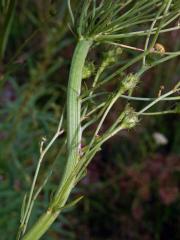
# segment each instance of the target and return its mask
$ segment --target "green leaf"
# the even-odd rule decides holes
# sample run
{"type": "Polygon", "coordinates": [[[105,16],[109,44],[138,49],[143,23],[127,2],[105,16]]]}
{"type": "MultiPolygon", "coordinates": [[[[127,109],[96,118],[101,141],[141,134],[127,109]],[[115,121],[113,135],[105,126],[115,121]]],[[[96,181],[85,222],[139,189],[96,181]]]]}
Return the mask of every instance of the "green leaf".
{"type": "Polygon", "coordinates": [[[73,207],[79,203],[84,197],[85,196],[81,196],[79,197],[78,197],[74,200],[71,202],[67,204],[63,207],[60,208],[60,210],[68,209],[73,207]]]}
{"type": "Polygon", "coordinates": [[[26,202],[27,198],[27,192],[24,196],[21,209],[21,214],[20,221],[21,223],[24,217],[26,206],[27,200],[26,202]]]}
{"type": "Polygon", "coordinates": [[[10,34],[11,29],[14,16],[16,4],[16,0],[11,0],[9,3],[7,11],[4,17],[4,21],[3,26],[0,32],[0,58],[2,59],[4,56],[5,51],[7,46],[9,34],[10,34]]]}

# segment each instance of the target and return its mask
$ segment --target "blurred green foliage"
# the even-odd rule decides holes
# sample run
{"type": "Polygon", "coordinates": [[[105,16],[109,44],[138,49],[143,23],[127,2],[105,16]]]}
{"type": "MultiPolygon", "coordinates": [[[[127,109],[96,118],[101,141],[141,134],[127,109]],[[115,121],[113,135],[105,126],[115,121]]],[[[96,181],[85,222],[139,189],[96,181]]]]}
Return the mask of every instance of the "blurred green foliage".
{"type": "MultiPolygon", "coordinates": [[[[31,183],[39,154],[39,144],[43,136],[50,138],[56,130],[60,115],[64,106],[68,72],[73,49],[74,37],[68,25],[68,14],[65,0],[39,0],[25,1],[2,0],[0,4],[0,207],[0,235],[2,240],[10,240],[15,238],[19,222],[22,200],[31,183]]],[[[98,240],[103,239],[140,239],[139,220],[139,213],[135,212],[132,220],[132,213],[128,208],[138,208],[145,213],[141,218],[145,227],[144,239],[178,239],[178,233],[173,224],[174,234],[167,238],[164,234],[167,225],[171,229],[170,223],[180,221],[177,217],[179,210],[177,200],[178,196],[171,202],[164,202],[156,197],[153,202],[140,203],[138,188],[130,188],[131,193],[124,194],[124,190],[120,183],[128,174],[130,183],[134,181],[134,175],[129,177],[127,170],[127,166],[141,179],[144,166],[152,154],[155,159],[163,158],[163,164],[168,168],[170,160],[165,159],[179,159],[180,153],[180,122],[177,116],[168,116],[164,117],[146,118],[143,125],[139,125],[136,131],[122,133],[105,145],[101,154],[96,157],[95,161],[90,168],[90,173],[75,192],[84,192],[89,195],[74,213],[62,215],[60,223],[56,222],[44,239],[88,239],[98,240]],[[164,146],[158,146],[151,135],[155,132],[160,132],[168,138],[168,144],[164,146]],[[167,219],[162,223],[161,215],[167,219]],[[151,217],[151,208],[155,209],[151,217]],[[122,231],[116,231],[119,226],[122,231]],[[162,154],[158,158],[157,153],[162,154]],[[126,234],[126,228],[130,232],[126,234]],[[153,218],[157,219],[154,224],[153,218]],[[132,236],[126,235],[131,232],[132,236]],[[171,158],[171,154],[176,156],[171,158]],[[102,235],[103,232],[108,234],[102,235]]],[[[165,85],[166,89],[171,89],[180,74],[180,67],[177,59],[168,63],[168,71],[164,71],[165,65],[160,66],[144,77],[143,87],[137,89],[137,94],[144,96],[150,96],[157,95],[161,85],[165,85]]],[[[31,220],[32,223],[46,205],[61,175],[65,159],[63,153],[60,159],[58,153],[64,139],[59,139],[52,150],[48,154],[47,160],[43,165],[39,179],[46,174],[48,168],[52,163],[52,159],[57,159],[52,179],[40,196],[35,206],[31,220]]],[[[178,33],[170,33],[169,37],[164,36],[161,40],[168,50],[179,49],[178,33]]],[[[171,171],[168,176],[168,182],[173,181],[173,187],[177,187],[178,180],[173,178],[177,171],[177,166],[172,164],[171,171]]],[[[158,192],[159,182],[155,180],[155,191],[158,192]]],[[[129,40],[132,45],[137,45],[136,40],[129,40]]],[[[162,102],[158,109],[164,107],[162,102]]],[[[72,1],[75,6],[78,1],[72,1]]]]}

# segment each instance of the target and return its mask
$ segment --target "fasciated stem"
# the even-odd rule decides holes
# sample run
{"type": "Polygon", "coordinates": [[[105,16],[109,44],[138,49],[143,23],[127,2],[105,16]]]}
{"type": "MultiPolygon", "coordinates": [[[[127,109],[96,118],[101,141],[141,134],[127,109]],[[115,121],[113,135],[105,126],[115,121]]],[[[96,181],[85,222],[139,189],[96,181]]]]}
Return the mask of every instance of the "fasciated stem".
{"type": "Polygon", "coordinates": [[[78,43],[74,52],[70,72],[67,93],[67,162],[63,178],[57,191],[46,213],[43,214],[29,231],[23,238],[23,240],[37,240],[41,238],[49,228],[58,216],[60,214],[60,210],[65,206],[67,200],[73,188],[76,177],[74,176],[69,182],[68,180],[72,174],[73,170],[78,162],[81,140],[81,125],[80,127],[81,119],[81,103],[80,98],[82,77],[82,73],[85,62],[85,60],[91,45],[92,45],[92,41],[88,40],[80,40],[78,43]],[[67,187],[67,180],[69,183],[67,187]]]}
{"type": "Polygon", "coordinates": [[[81,121],[81,104],[80,95],[81,91],[82,73],[86,57],[88,53],[89,49],[92,44],[92,41],[88,40],[80,40],[77,45],[73,56],[70,72],[67,94],[67,141],[68,159],[64,176],[65,180],[68,177],[74,167],[77,163],[79,157],[79,153],[81,141],[81,129],[80,125],[81,121]]]}

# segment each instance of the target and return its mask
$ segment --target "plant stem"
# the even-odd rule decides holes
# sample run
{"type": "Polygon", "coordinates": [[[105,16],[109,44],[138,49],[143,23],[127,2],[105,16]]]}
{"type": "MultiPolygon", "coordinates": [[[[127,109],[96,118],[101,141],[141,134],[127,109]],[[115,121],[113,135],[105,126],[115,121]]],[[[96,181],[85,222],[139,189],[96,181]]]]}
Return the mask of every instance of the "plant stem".
{"type": "Polygon", "coordinates": [[[71,175],[77,164],[80,155],[81,141],[81,101],[80,97],[81,91],[82,73],[85,62],[86,57],[90,48],[93,42],[89,40],[80,40],[78,43],[74,52],[71,66],[69,79],[67,93],[67,153],[68,153],[66,166],[62,180],[57,190],[54,203],[57,204],[61,200],[61,207],[64,205],[70,194],[70,193],[74,186],[75,178],[73,179],[66,190],[63,194],[63,198],[61,195],[64,185],[71,175]]]}
{"type": "Polygon", "coordinates": [[[11,30],[11,28],[13,21],[15,11],[17,0],[10,0],[8,4],[8,9],[6,14],[5,15],[4,25],[0,31],[1,36],[0,39],[0,60],[2,60],[4,56],[8,40],[9,34],[11,30]]]}
{"type": "Polygon", "coordinates": [[[55,220],[58,216],[60,212],[60,211],[53,212],[49,211],[48,211],[42,215],[32,228],[23,238],[23,240],[36,240],[40,239],[43,234],[48,230],[51,225],[55,220]]]}
{"type": "Polygon", "coordinates": [[[67,94],[67,141],[68,159],[64,176],[65,180],[68,177],[74,167],[77,163],[79,156],[79,149],[81,142],[81,131],[80,127],[81,121],[81,105],[80,94],[81,90],[82,72],[87,54],[92,43],[91,41],[85,40],[80,40],[76,47],[72,61],[72,63],[70,71],[67,94]]]}
{"type": "Polygon", "coordinates": [[[23,238],[23,240],[37,240],[41,238],[58,216],[61,210],[65,204],[70,194],[75,182],[75,176],[70,182],[67,188],[65,186],[68,179],[72,174],[72,172],[76,165],[79,158],[79,148],[81,140],[81,131],[80,127],[81,119],[81,106],[80,97],[82,76],[82,72],[87,54],[92,43],[92,41],[86,40],[80,40],[77,45],[74,53],[71,66],[69,79],[67,93],[67,146],[68,154],[66,167],[63,178],[55,196],[51,203],[49,208],[46,213],[44,213],[30,230],[23,238]]]}

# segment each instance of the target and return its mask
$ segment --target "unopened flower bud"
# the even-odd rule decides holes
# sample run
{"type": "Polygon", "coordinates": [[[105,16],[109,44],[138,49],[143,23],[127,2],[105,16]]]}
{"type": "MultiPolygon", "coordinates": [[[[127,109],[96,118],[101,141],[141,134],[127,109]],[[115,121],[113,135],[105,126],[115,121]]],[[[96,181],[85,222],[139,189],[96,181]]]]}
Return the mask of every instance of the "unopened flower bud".
{"type": "Polygon", "coordinates": [[[84,67],[83,69],[82,78],[85,79],[86,79],[90,77],[94,74],[95,70],[95,67],[93,63],[91,62],[87,62],[84,67]]]}
{"type": "Polygon", "coordinates": [[[104,68],[109,66],[117,62],[119,57],[122,53],[122,48],[118,47],[119,48],[115,48],[104,53],[102,67],[104,68]]]}
{"type": "Polygon", "coordinates": [[[156,43],[154,47],[154,49],[156,52],[161,54],[162,55],[166,52],[165,48],[162,44],[158,43],[156,43]]]}
{"type": "Polygon", "coordinates": [[[134,127],[138,122],[139,121],[137,113],[136,113],[132,107],[128,106],[125,110],[125,116],[123,120],[123,125],[124,127],[129,129],[134,127]]]}
{"type": "Polygon", "coordinates": [[[124,92],[135,88],[135,87],[139,81],[139,76],[136,74],[132,74],[132,73],[128,75],[122,80],[121,87],[122,91],[124,92]]]}

